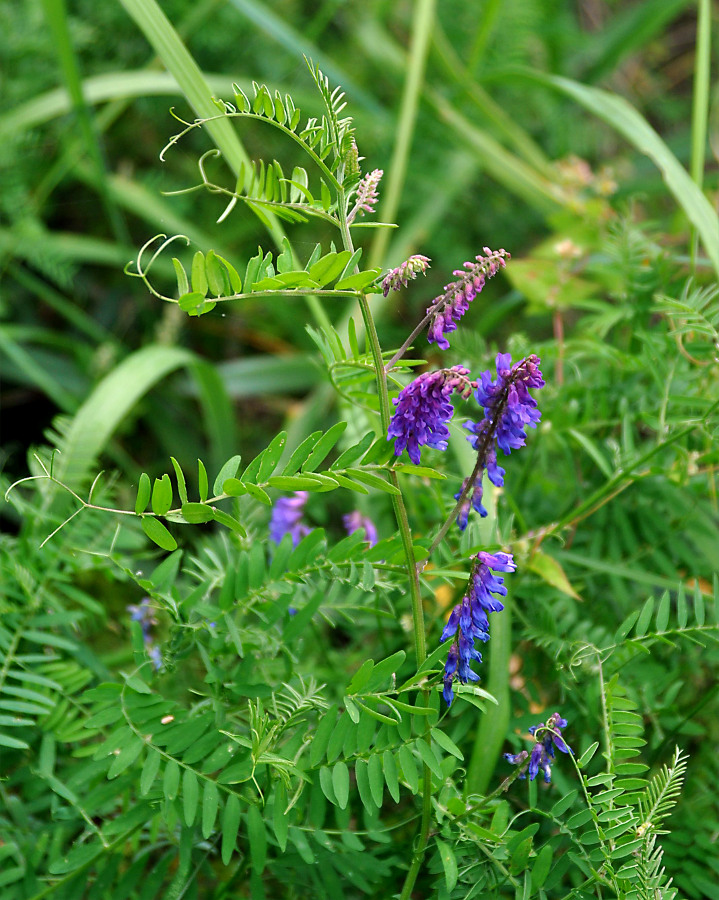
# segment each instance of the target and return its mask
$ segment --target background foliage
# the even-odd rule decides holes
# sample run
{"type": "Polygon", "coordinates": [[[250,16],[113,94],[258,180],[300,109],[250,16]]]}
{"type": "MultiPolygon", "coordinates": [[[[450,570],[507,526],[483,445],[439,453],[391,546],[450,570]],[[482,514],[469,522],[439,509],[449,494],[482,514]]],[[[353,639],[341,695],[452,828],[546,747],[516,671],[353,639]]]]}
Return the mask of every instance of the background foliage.
{"type": "MultiPolygon", "coordinates": [[[[0,115],[0,361],[3,413],[3,486],[40,469],[57,447],[54,473],[84,497],[100,468],[92,502],[133,510],[141,472],[157,479],[181,471],[195,503],[233,456],[242,495],[227,508],[243,528],[170,526],[180,548],[167,554],[148,541],[138,520],[85,511],[40,547],[78,504],[46,480],[29,484],[3,504],[0,696],[0,889],[9,898],[393,896],[401,891],[417,825],[421,772],[428,765],[434,779],[433,830],[416,896],[586,896],[599,860],[616,851],[615,870],[635,859],[638,896],[650,896],[654,848],[627,841],[650,819],[675,886],[686,898],[718,897],[716,568],[716,442],[719,232],[714,211],[716,133],[710,93],[710,4],[651,0],[629,3],[501,2],[289,2],[107,3],[26,0],[2,6],[3,109],[0,115]],[[183,119],[216,113],[209,95],[232,100],[232,81],[252,95],[252,80],[291,94],[306,116],[322,114],[303,53],[347,92],[365,170],[385,169],[378,218],[400,228],[362,233],[363,266],[393,266],[415,251],[433,258],[427,277],[391,299],[370,298],[385,348],[398,347],[455,269],[487,244],[513,253],[505,275],[490,282],[451,341],[454,358],[480,373],[500,350],[543,359],[542,424],[509,468],[506,489],[491,496],[490,516],[436,552],[422,579],[430,652],[466,578],[469,553],[491,545],[510,546],[520,563],[481,675],[498,706],[464,693],[448,714],[416,689],[409,608],[389,495],[370,479],[391,452],[381,440],[351,461],[350,487],[311,495],[306,517],[316,529],[301,546],[268,551],[266,503],[299,470],[332,474],[365,434],[379,432],[371,379],[342,364],[350,354],[348,301],[250,297],[192,317],[150,295],[122,269],[155,232],[188,235],[186,259],[212,248],[241,271],[261,247],[281,251],[278,226],[240,208],[216,225],[227,201],[207,191],[168,195],[198,182],[197,158],[216,144],[235,173],[244,159],[277,159],[286,171],[303,162],[262,122],[193,131],[159,163],[158,154],[183,119]],[[521,734],[556,708],[570,721],[565,735],[578,756],[585,754],[593,820],[570,762],[559,760],[551,788],[518,782],[494,795],[509,770],[499,753],[525,747],[521,734]],[[383,542],[371,551],[343,532],[341,517],[357,505],[375,519],[383,542]],[[163,669],[155,674],[141,628],[126,609],[150,596],[163,669]],[[291,452],[312,432],[331,435],[315,459],[287,475],[291,452]],[[312,339],[332,322],[345,350],[312,339]]],[[[461,406],[450,451],[428,456],[447,481],[406,473],[406,503],[420,545],[447,512],[472,459],[460,436],[461,406]]],[[[333,233],[314,219],[308,226],[282,223],[302,264],[333,233]]],[[[163,293],[174,293],[174,271],[162,256],[152,271],[163,293]]],[[[416,353],[438,366],[440,356],[422,344],[416,353]]]]}

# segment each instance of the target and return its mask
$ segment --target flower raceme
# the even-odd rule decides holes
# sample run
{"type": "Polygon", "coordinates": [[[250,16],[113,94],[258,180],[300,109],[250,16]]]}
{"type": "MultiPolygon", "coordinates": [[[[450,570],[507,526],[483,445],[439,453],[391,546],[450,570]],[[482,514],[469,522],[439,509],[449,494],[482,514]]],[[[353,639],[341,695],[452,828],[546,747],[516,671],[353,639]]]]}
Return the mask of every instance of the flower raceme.
{"type": "Polygon", "coordinates": [[[478,681],[479,677],[470,667],[471,660],[481,661],[481,655],[474,645],[475,639],[485,642],[489,639],[489,626],[488,613],[502,610],[504,606],[498,597],[507,595],[504,579],[495,572],[514,572],[516,568],[512,555],[501,552],[494,554],[481,551],[477,555],[469,578],[467,594],[453,610],[441,636],[441,642],[454,637],[450,647],[444,674],[444,699],[450,706],[454,698],[453,683],[455,679],[464,684],[470,681],[478,681]]]}
{"type": "Polygon", "coordinates": [[[441,349],[448,349],[450,345],[446,335],[456,330],[458,321],[467,312],[469,305],[482,290],[488,278],[493,277],[500,269],[506,267],[506,261],[511,255],[503,249],[493,251],[487,247],[483,247],[484,255],[477,255],[474,261],[464,263],[464,268],[452,272],[458,279],[445,286],[442,294],[436,297],[426,312],[431,318],[427,337],[430,343],[436,342],[441,349]]]}
{"type": "Polygon", "coordinates": [[[475,398],[484,411],[484,419],[479,422],[469,422],[464,427],[472,433],[468,439],[478,454],[477,473],[471,491],[471,503],[466,480],[455,499],[464,498],[457,517],[458,526],[464,531],[468,520],[470,505],[482,516],[488,515],[482,504],[482,480],[485,469],[491,482],[498,487],[504,484],[505,470],[497,464],[497,446],[507,455],[526,444],[526,426],[535,427],[541,416],[536,401],[529,393],[529,388],[542,388],[544,381],[539,366],[540,358],[533,354],[512,365],[510,354],[500,354],[496,358],[497,376],[495,381],[489,371],[482,372],[475,394],[475,398]]]}
{"type": "MultiPolygon", "coordinates": [[[[529,764],[528,769],[530,781],[534,780],[541,769],[546,783],[551,783],[551,768],[555,758],[554,747],[564,753],[572,753],[571,749],[564,740],[561,731],[569,723],[556,712],[551,714],[545,723],[530,727],[528,731],[536,739],[531,754],[524,750],[517,754],[504,753],[504,757],[507,761],[515,765],[520,765],[529,757],[529,764]]],[[[521,774],[519,778],[524,778],[525,774],[521,774]]]]}
{"type": "Polygon", "coordinates": [[[430,263],[430,259],[422,255],[413,255],[406,260],[399,266],[389,271],[382,281],[382,288],[383,294],[386,298],[391,290],[398,291],[403,287],[406,287],[409,281],[415,278],[420,273],[424,274],[430,263]]]}
{"type": "Polygon", "coordinates": [[[529,393],[529,388],[542,388],[545,383],[539,367],[540,358],[533,354],[512,365],[510,354],[499,353],[496,359],[497,379],[493,380],[490,370],[482,373],[475,395],[478,402],[484,409],[484,421],[466,426],[476,437],[469,439],[476,450],[480,450],[483,435],[489,435],[508,456],[513,449],[519,449],[526,444],[526,433],[524,429],[528,426],[534,428],[541,417],[536,401],[529,393]]]}
{"type": "Polygon", "coordinates": [[[447,425],[455,412],[449,398],[457,390],[466,400],[477,385],[469,379],[469,370],[462,366],[454,367],[421,374],[403,389],[394,401],[396,408],[391,420],[387,440],[395,439],[395,455],[399,456],[405,448],[413,463],[420,465],[420,447],[424,445],[437,449],[445,450],[450,435],[447,425]]]}

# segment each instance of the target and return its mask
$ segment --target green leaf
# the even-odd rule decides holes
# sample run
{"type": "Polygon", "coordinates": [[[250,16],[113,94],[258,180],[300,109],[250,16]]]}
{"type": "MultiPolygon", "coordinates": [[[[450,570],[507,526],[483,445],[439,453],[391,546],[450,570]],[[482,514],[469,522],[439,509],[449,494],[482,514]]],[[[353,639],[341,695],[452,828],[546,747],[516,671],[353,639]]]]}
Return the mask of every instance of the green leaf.
{"type": "Polygon", "coordinates": [[[382,762],[380,756],[375,753],[370,756],[368,762],[368,776],[371,793],[375,804],[378,808],[382,808],[384,783],[384,777],[382,769],[382,762]]]}
{"type": "Polygon", "coordinates": [[[140,793],[144,796],[150,791],[158,772],[162,757],[154,748],[149,747],[143,768],[140,780],[140,793]]]}
{"type": "Polygon", "coordinates": [[[659,602],[659,607],[657,610],[657,632],[666,631],[667,626],[669,623],[669,591],[664,591],[659,602]]]}
{"type": "Polygon", "coordinates": [[[209,287],[206,274],[204,254],[199,250],[194,254],[191,271],[191,278],[192,292],[200,294],[203,298],[206,297],[209,287]]]}
{"type": "Polygon", "coordinates": [[[241,536],[246,536],[246,530],[239,521],[229,514],[221,510],[215,508],[213,511],[213,519],[241,536]]]}
{"type": "Polygon", "coordinates": [[[315,431],[302,441],[302,443],[293,452],[287,464],[282,472],[282,476],[289,476],[294,475],[309,456],[318,440],[322,435],[322,431],[315,431]]]}
{"type": "Polygon", "coordinates": [[[179,495],[181,503],[185,503],[188,501],[188,497],[185,478],[180,465],[174,457],[170,457],[173,467],[175,472],[179,495]]]}
{"type": "Polygon", "coordinates": [[[379,267],[374,269],[367,270],[356,273],[343,278],[334,285],[335,290],[346,290],[361,291],[375,281],[382,271],[379,267]]]}
{"type": "Polygon", "coordinates": [[[554,804],[549,814],[554,818],[558,818],[564,814],[573,804],[578,794],[577,790],[571,791],[554,804]]]}
{"type": "Polygon", "coordinates": [[[344,810],[347,805],[349,797],[349,771],[347,766],[344,762],[340,760],[335,765],[332,771],[332,783],[339,807],[344,810]]]}
{"type": "Polygon", "coordinates": [[[184,768],[182,779],[183,805],[184,818],[188,827],[192,826],[197,811],[199,796],[199,788],[197,778],[193,770],[189,768],[184,768]]]}
{"type": "Polygon", "coordinates": [[[574,589],[568,579],[560,563],[554,558],[540,550],[533,552],[528,563],[528,568],[540,576],[547,584],[576,599],[581,599],[579,595],[574,589]]]}
{"type": "Polygon", "coordinates": [[[252,871],[254,875],[260,875],[264,869],[266,861],[267,849],[267,840],[263,818],[259,810],[255,805],[249,807],[247,814],[247,826],[250,849],[250,856],[252,864],[252,871]]]}
{"type": "Polygon", "coordinates": [[[447,890],[451,892],[455,888],[458,878],[458,868],[456,858],[452,849],[448,844],[436,837],[435,842],[437,846],[444,871],[447,890]]]}
{"type": "Polygon", "coordinates": [[[178,287],[178,297],[189,292],[189,284],[186,272],[180,261],[176,258],[172,257],[172,261],[176,276],[178,287]]]}
{"type": "Polygon", "coordinates": [[[309,758],[311,767],[315,767],[318,764],[324,755],[332,732],[337,724],[337,719],[338,705],[335,704],[322,714],[310,745],[309,758]]]}
{"type": "Polygon", "coordinates": [[[351,251],[341,251],[336,253],[332,252],[319,259],[309,270],[309,274],[310,278],[322,287],[339,277],[352,255],[351,251]]]}
{"type": "Polygon", "coordinates": [[[229,865],[233,853],[235,849],[241,814],[239,798],[236,794],[231,794],[227,799],[222,819],[222,832],[221,855],[222,861],[224,865],[229,865]]]}
{"type": "Polygon", "coordinates": [[[178,794],[180,778],[180,769],[178,764],[173,758],[166,763],[163,781],[163,792],[167,800],[174,800],[178,794]]]}
{"type": "Polygon", "coordinates": [[[432,751],[431,747],[426,743],[424,739],[420,738],[415,741],[414,744],[418,751],[423,761],[434,775],[439,779],[443,778],[442,770],[436,757],[432,751]]]}
{"type": "Polygon", "coordinates": [[[599,746],[599,742],[594,742],[579,758],[577,761],[577,764],[580,769],[586,766],[590,762],[599,746]]]}
{"type": "Polygon", "coordinates": [[[200,499],[203,503],[207,500],[209,491],[209,483],[206,468],[202,460],[198,459],[198,490],[200,499]]]}
{"type": "Polygon", "coordinates": [[[337,442],[347,427],[347,422],[341,421],[332,426],[319,440],[302,466],[302,473],[311,472],[320,465],[337,442]]]}
{"type": "Polygon", "coordinates": [[[264,483],[274,470],[279,462],[286,443],[287,435],[287,431],[282,431],[274,438],[262,455],[262,460],[258,472],[257,481],[264,483]]]}
{"type": "Polygon", "coordinates": [[[219,803],[219,792],[215,781],[207,780],[204,785],[202,811],[202,832],[203,838],[208,839],[213,832],[219,803]]]}
{"type": "Polygon", "coordinates": [[[172,503],[172,487],[169,476],[170,475],[164,474],[161,479],[155,479],[152,494],[152,509],[154,514],[158,516],[163,516],[170,510],[172,503]]]}
{"type": "Polygon", "coordinates": [[[370,659],[366,659],[363,663],[359,670],[354,675],[346,689],[344,694],[354,694],[360,692],[369,681],[374,665],[374,661],[370,659]]]}
{"type": "Polygon", "coordinates": [[[362,437],[358,443],[346,449],[330,467],[330,471],[337,469],[343,469],[351,465],[362,457],[375,440],[376,436],[373,432],[369,432],[362,437]]]}
{"type": "Polygon", "coordinates": [[[158,519],[148,516],[143,516],[141,520],[141,525],[143,530],[147,537],[164,550],[169,551],[174,551],[178,546],[176,541],[168,530],[158,519]]]}
{"type": "Polygon", "coordinates": [[[430,731],[431,736],[437,743],[440,747],[461,761],[464,759],[462,752],[452,740],[444,732],[437,728],[432,728],[430,731]]]}
{"type": "Polygon", "coordinates": [[[144,512],[150,499],[151,487],[149,476],[143,472],[140,476],[138,483],[138,488],[135,506],[135,511],[138,515],[144,512]]]}
{"type": "Polygon", "coordinates": [[[400,792],[397,769],[394,757],[390,750],[385,750],[382,757],[382,762],[385,780],[389,792],[395,803],[399,803],[400,799],[400,792]]]}
{"type": "Polygon", "coordinates": [[[213,520],[214,516],[214,511],[212,507],[204,503],[194,502],[183,503],[181,509],[183,518],[190,524],[196,524],[205,523],[213,520]]]}
{"type": "Polygon", "coordinates": [[[287,793],[284,782],[280,781],[276,783],[274,798],[273,823],[273,827],[278,844],[282,853],[284,853],[287,845],[287,840],[289,825],[289,815],[286,811],[287,803],[287,793]]]}
{"type": "Polygon", "coordinates": [[[362,482],[383,492],[397,495],[401,493],[396,487],[377,475],[360,469],[352,469],[346,472],[346,477],[358,481],[362,482]]]}
{"type": "Polygon", "coordinates": [[[314,490],[324,487],[324,483],[315,478],[298,475],[287,476],[281,475],[279,476],[272,476],[267,479],[267,486],[285,491],[314,490]]]}
{"type": "Polygon", "coordinates": [[[0,746],[3,746],[14,749],[29,749],[29,744],[19,739],[0,733],[0,746]]]}
{"type": "Polygon", "coordinates": [[[228,295],[229,281],[214,251],[211,248],[207,253],[205,260],[205,267],[206,275],[210,290],[213,295],[219,297],[228,295]]]}
{"type": "Polygon", "coordinates": [[[645,603],[641,611],[635,627],[635,636],[640,637],[646,634],[654,609],[654,600],[651,596],[645,603]]]}
{"type": "Polygon", "coordinates": [[[419,786],[419,779],[416,760],[408,744],[404,744],[399,748],[398,755],[398,759],[403,776],[413,794],[417,793],[419,786]]]}
{"type": "Polygon", "coordinates": [[[229,496],[241,496],[248,492],[246,485],[239,479],[234,477],[226,479],[223,483],[223,492],[229,496]]]}
{"type": "Polygon", "coordinates": [[[531,873],[532,879],[532,888],[533,892],[539,891],[542,887],[551,869],[553,857],[553,850],[551,844],[546,844],[539,852],[536,859],[531,873]]]}

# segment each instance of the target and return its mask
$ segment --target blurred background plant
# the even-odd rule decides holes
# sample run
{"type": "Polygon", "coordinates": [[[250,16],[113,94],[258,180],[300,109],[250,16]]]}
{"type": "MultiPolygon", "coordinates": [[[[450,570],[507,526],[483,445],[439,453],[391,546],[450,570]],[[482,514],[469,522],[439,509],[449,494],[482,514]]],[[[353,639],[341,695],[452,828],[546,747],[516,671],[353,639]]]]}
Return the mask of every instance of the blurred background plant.
{"type": "MultiPolygon", "coordinates": [[[[494,637],[485,677],[500,707],[451,713],[443,725],[466,760],[465,794],[441,799],[456,804],[493,790],[507,773],[499,751],[557,707],[570,724],[564,735],[579,754],[601,738],[603,689],[618,673],[627,707],[642,717],[644,762],[658,772],[678,743],[690,756],[683,800],[672,815],[663,863],[687,898],[717,897],[717,653],[711,644],[719,525],[716,493],[719,307],[714,286],[719,266],[710,4],[670,0],[566,3],[561,0],[269,3],[252,0],[95,3],[27,0],[0,8],[3,85],[0,118],[0,367],[3,419],[2,486],[40,469],[27,451],[59,446],[61,473],[78,490],[107,468],[96,497],[132,508],[139,472],[161,476],[171,455],[187,473],[203,458],[213,474],[236,452],[249,462],[283,426],[293,446],[307,433],[350,417],[342,450],[369,430],[331,386],[306,326],[333,323],[346,334],[346,309],[249,298],[194,319],[146,294],[122,269],[155,232],[180,233],[231,260],[245,260],[274,239],[248,210],[217,223],[225,201],[205,191],[168,196],[198,182],[197,157],[218,143],[231,169],[241,156],[294,163],[270,128],[243,127],[239,141],[219,131],[190,134],[159,163],[158,153],[182,120],[213,113],[210,95],[232,100],[232,83],[265,82],[318,115],[303,53],[347,92],[365,171],[384,168],[377,218],[401,227],[367,233],[364,262],[388,267],[417,252],[433,259],[428,274],[399,295],[371,299],[385,347],[398,347],[456,268],[487,245],[509,249],[513,261],[472,306],[451,343],[455,359],[479,373],[500,350],[540,353],[546,378],[540,431],[512,464],[512,483],[494,497],[490,517],[434,558],[424,583],[431,648],[461,585],[454,567],[473,548],[508,534],[527,564],[511,586],[514,628],[494,637]]],[[[96,688],[144,658],[143,631],[126,610],[149,593],[161,611],[154,632],[164,657],[166,715],[194,717],[227,701],[212,679],[193,697],[215,658],[209,621],[237,548],[224,534],[184,535],[184,553],[159,564],[140,529],[87,513],[39,548],[72,507],[49,486],[16,493],[1,508],[3,699],[1,811],[0,885],[9,897],[218,897],[265,867],[268,839],[252,814],[242,826],[239,858],[221,856],[211,827],[196,844],[189,822],[132,813],[134,746],[106,781],[107,761],[93,758],[99,734],[111,741],[113,690],[96,688]],[[84,840],[99,831],[106,858],[84,840]]],[[[406,604],[391,573],[371,565],[306,601],[320,615],[294,618],[270,647],[263,626],[278,622],[266,597],[262,620],[242,623],[235,666],[224,671],[234,703],[273,699],[283,729],[335,702],[365,657],[381,658],[407,647],[406,604]],[[290,695],[278,701],[276,689],[294,673],[290,695]]],[[[549,798],[512,793],[464,829],[440,823],[419,891],[455,897],[520,890],[568,897],[586,878],[551,815],[529,835],[514,815],[571,795],[566,765],[549,798]]],[[[265,889],[273,896],[389,896],[400,888],[415,826],[411,802],[385,803],[381,821],[364,803],[327,813],[325,786],[312,789],[306,826],[289,827],[294,859],[275,852],[283,838],[271,832],[265,889]]],[[[453,492],[425,484],[409,500],[413,527],[423,536],[450,507],[471,452],[456,439],[449,471],[453,492]]],[[[306,517],[337,543],[351,500],[340,492],[311,497],[306,517]]],[[[266,539],[267,512],[248,506],[246,566],[266,539]]],[[[332,235],[317,224],[288,231],[300,259],[332,235]]],[[[385,494],[361,500],[385,539],[395,530],[385,494]]],[[[166,804],[179,803],[175,769],[163,765],[166,804]]],[[[155,274],[172,291],[173,269],[160,258],[155,274]]]]}

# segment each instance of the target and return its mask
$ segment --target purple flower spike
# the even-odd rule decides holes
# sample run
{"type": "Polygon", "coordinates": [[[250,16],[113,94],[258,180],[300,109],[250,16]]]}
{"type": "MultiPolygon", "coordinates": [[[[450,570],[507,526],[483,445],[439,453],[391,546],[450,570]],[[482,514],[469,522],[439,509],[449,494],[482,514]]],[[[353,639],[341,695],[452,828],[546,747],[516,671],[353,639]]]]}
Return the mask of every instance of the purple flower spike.
{"type": "Polygon", "coordinates": [[[358,510],[352,512],[343,516],[343,523],[348,535],[352,534],[359,529],[364,529],[366,540],[371,548],[378,542],[378,535],[376,527],[370,518],[361,514],[358,510]]]}
{"type": "Polygon", "coordinates": [[[468,379],[469,370],[461,366],[422,374],[401,391],[398,397],[393,401],[396,407],[388,432],[388,440],[395,438],[395,455],[399,456],[406,447],[412,463],[420,465],[420,447],[424,445],[441,450],[446,449],[450,434],[447,425],[455,412],[449,398],[455,390],[466,398],[471,391],[473,382],[468,379]]]}
{"type": "Polygon", "coordinates": [[[507,592],[501,576],[494,575],[492,571],[513,572],[515,567],[512,555],[500,552],[494,554],[480,552],[475,561],[469,581],[470,588],[467,594],[453,610],[441,636],[442,641],[454,637],[449,651],[448,662],[456,660],[450,673],[445,666],[445,700],[451,691],[451,683],[455,677],[462,683],[479,680],[479,676],[470,667],[471,660],[481,661],[481,655],[474,645],[475,640],[486,642],[489,638],[489,628],[488,613],[503,609],[503,604],[491,594],[498,594],[505,596],[507,592]]]}
{"type": "Polygon", "coordinates": [[[310,529],[302,521],[303,510],[309,496],[307,491],[297,491],[290,497],[282,497],[277,500],[273,508],[269,527],[271,540],[278,544],[280,543],[285,534],[291,534],[293,545],[297,546],[301,539],[309,533],[310,529]]]}
{"type": "MultiPolygon", "coordinates": [[[[529,393],[529,388],[542,388],[545,382],[539,369],[540,359],[535,355],[531,355],[512,366],[510,354],[500,354],[496,357],[497,377],[493,382],[490,371],[482,373],[475,396],[479,404],[484,408],[485,420],[479,423],[470,423],[465,427],[474,434],[470,439],[475,449],[479,451],[490,430],[498,445],[507,455],[526,444],[526,427],[534,428],[541,417],[536,401],[529,393]]],[[[496,467],[496,453],[494,462],[495,472],[504,472],[496,467]]]]}
{"type": "Polygon", "coordinates": [[[427,314],[432,316],[428,332],[428,339],[430,343],[436,342],[441,349],[448,349],[450,345],[445,335],[456,330],[458,321],[466,312],[471,302],[482,290],[487,279],[492,277],[501,268],[506,267],[506,260],[510,258],[510,254],[502,249],[494,251],[486,247],[482,249],[485,255],[478,255],[473,262],[464,262],[464,268],[453,272],[458,280],[445,286],[443,293],[435,299],[427,310],[427,314]]]}

